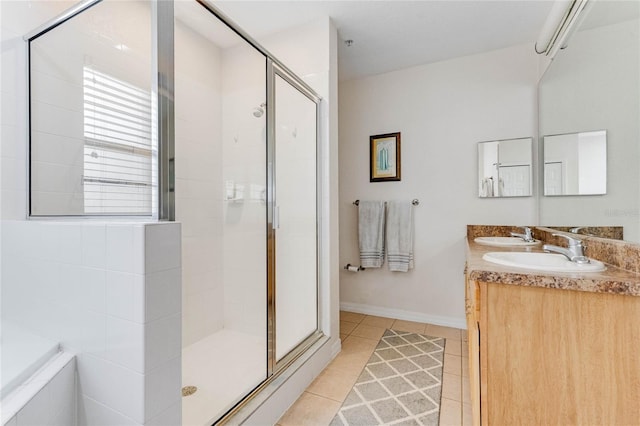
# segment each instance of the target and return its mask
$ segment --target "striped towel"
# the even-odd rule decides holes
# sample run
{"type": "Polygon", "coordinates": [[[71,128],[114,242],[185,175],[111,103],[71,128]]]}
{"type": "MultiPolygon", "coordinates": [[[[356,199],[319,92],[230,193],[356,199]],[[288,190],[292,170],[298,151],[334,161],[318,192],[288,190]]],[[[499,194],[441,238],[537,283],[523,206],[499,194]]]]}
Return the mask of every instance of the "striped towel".
{"type": "Polygon", "coordinates": [[[414,231],[413,220],[413,210],[411,202],[406,201],[402,202],[393,201],[389,203],[388,210],[387,221],[386,238],[388,263],[390,271],[406,272],[414,267],[413,254],[413,235],[414,231]]]}
{"type": "Polygon", "coordinates": [[[384,255],[385,251],[384,244],[385,212],[385,202],[381,201],[360,201],[358,210],[359,220],[358,228],[359,234],[359,245],[361,266],[368,268],[380,268],[384,262],[384,255]]]}

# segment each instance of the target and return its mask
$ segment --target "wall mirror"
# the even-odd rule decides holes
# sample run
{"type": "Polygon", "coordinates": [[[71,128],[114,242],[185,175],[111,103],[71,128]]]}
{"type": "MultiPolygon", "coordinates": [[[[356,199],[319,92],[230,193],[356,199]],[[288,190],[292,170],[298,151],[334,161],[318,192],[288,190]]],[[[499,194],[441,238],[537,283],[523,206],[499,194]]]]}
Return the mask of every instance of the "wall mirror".
{"type": "Polygon", "coordinates": [[[514,139],[482,142],[478,143],[478,192],[480,198],[514,197],[532,196],[532,138],[514,139]]]}
{"type": "Polygon", "coordinates": [[[606,194],[607,159],[606,130],[543,136],[543,151],[544,159],[543,164],[544,196],[579,195],[597,195],[606,194]]]}
{"type": "MultiPolygon", "coordinates": [[[[563,50],[559,51],[545,72],[539,84],[539,135],[560,135],[580,133],[589,130],[606,130],[606,154],[609,167],[606,174],[606,194],[574,197],[554,196],[542,196],[538,197],[539,223],[543,226],[622,226],[625,240],[640,243],[640,113],[640,2],[612,1],[596,1],[563,50]]],[[[547,141],[541,138],[539,158],[547,160],[547,141]]],[[[544,174],[541,169],[539,184],[542,188],[551,189],[544,182],[544,174]]]]}

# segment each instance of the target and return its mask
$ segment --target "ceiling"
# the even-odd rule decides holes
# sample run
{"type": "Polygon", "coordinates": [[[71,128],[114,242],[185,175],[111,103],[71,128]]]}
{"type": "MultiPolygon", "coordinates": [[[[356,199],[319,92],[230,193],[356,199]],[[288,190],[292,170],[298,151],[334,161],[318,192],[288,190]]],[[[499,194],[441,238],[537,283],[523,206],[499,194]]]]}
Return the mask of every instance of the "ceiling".
{"type": "Polygon", "coordinates": [[[383,73],[395,70],[493,50],[530,42],[532,47],[552,6],[553,1],[535,0],[477,0],[473,1],[455,0],[388,0],[384,1],[368,0],[353,1],[345,0],[321,1],[306,0],[288,1],[264,0],[260,1],[222,0],[213,3],[248,33],[258,40],[264,36],[313,21],[323,16],[330,16],[337,27],[340,39],[339,50],[339,79],[345,80],[383,73]],[[346,47],[343,41],[353,39],[352,47],[346,47]]]}

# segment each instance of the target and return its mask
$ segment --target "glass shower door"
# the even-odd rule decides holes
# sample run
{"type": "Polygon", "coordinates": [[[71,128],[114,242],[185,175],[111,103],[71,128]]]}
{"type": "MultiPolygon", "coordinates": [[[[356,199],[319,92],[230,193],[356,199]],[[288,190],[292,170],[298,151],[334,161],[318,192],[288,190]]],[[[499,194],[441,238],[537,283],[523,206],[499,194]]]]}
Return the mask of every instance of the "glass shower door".
{"type": "Polygon", "coordinates": [[[274,86],[275,112],[274,122],[275,142],[275,178],[273,221],[275,236],[275,359],[276,365],[317,330],[317,198],[317,173],[316,169],[317,147],[316,103],[293,81],[287,78],[286,74],[276,69],[274,86]]]}
{"type": "Polygon", "coordinates": [[[183,320],[182,351],[184,397],[182,401],[183,425],[209,426],[239,403],[267,378],[266,209],[266,115],[264,109],[266,94],[266,57],[196,0],[175,2],[175,89],[176,219],[182,223],[183,320]]]}

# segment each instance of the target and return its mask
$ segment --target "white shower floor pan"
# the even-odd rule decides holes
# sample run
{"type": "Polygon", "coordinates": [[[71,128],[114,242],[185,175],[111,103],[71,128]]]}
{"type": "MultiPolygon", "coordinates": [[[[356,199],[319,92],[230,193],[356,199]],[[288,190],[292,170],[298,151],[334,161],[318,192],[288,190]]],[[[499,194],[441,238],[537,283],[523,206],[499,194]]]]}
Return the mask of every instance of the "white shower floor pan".
{"type": "Polygon", "coordinates": [[[226,329],[224,329],[184,348],[182,352],[183,386],[195,386],[199,389],[194,394],[182,398],[182,426],[209,426],[243,397],[261,383],[266,377],[266,343],[264,338],[226,329]]]}

